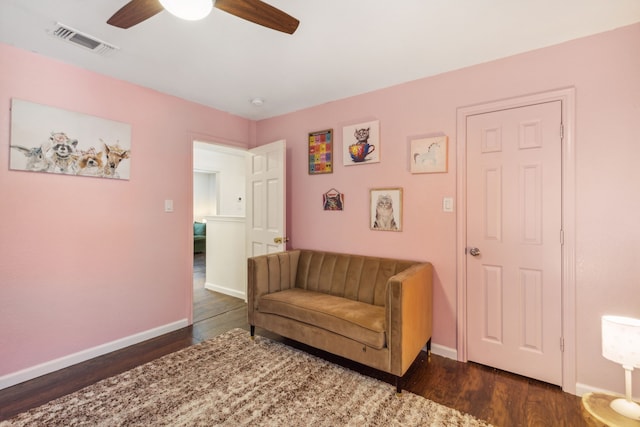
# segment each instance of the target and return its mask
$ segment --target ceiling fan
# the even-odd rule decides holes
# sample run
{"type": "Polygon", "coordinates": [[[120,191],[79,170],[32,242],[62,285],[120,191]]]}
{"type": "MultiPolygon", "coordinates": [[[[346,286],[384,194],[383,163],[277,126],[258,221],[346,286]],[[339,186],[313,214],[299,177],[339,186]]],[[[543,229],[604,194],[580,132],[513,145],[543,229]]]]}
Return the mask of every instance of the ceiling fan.
{"type": "MultiPolygon", "coordinates": [[[[205,11],[201,17],[192,19],[205,18],[211,9],[209,2],[216,8],[246,20],[268,28],[290,34],[294,33],[299,25],[299,21],[282,11],[270,5],[259,0],[200,0],[200,4],[204,1],[205,11]]],[[[148,19],[166,9],[172,13],[177,14],[172,10],[173,4],[184,5],[185,0],[174,1],[162,0],[131,0],[113,15],[106,23],[124,29],[129,28],[148,19]]]]}

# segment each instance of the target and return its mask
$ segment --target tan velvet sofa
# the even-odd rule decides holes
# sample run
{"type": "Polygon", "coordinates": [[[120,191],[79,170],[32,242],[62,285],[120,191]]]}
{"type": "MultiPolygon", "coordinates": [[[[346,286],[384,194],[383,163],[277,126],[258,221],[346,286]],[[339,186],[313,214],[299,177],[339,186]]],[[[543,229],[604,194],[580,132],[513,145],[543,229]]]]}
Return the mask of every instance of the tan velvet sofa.
{"type": "Polygon", "coordinates": [[[429,350],[432,333],[432,265],[428,263],[307,250],[292,250],[248,259],[248,316],[252,337],[257,326],[280,335],[395,375],[397,391],[401,392],[401,378],[426,344],[429,350]]]}

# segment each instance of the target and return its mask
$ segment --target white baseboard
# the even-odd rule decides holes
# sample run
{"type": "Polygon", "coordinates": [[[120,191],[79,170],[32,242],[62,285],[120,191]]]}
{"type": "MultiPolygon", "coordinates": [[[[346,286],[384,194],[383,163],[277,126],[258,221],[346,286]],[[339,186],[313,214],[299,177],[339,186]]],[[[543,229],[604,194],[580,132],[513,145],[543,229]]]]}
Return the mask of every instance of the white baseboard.
{"type": "Polygon", "coordinates": [[[246,293],[233,289],[213,284],[209,282],[205,282],[204,288],[210,290],[231,296],[242,299],[247,302],[246,293]]]}
{"type": "Polygon", "coordinates": [[[580,383],[576,383],[576,394],[577,396],[581,396],[587,393],[609,393],[609,391],[591,386],[584,384],[580,383]]]}
{"type": "Polygon", "coordinates": [[[433,354],[441,356],[447,358],[455,360],[457,360],[457,350],[453,348],[451,348],[441,345],[432,343],[431,349],[432,353],[433,354]]]}
{"type": "MultiPolygon", "coordinates": [[[[624,397],[624,389],[619,392],[615,392],[610,390],[600,388],[580,383],[576,383],[576,395],[580,397],[587,393],[600,393],[607,394],[615,396],[624,397]]],[[[632,400],[636,401],[640,401],[640,396],[632,395],[632,400]]]]}
{"type": "Polygon", "coordinates": [[[186,318],[178,321],[132,335],[75,353],[15,372],[0,377],[0,390],[56,371],[85,361],[159,336],[182,328],[188,326],[189,322],[186,318]]]}

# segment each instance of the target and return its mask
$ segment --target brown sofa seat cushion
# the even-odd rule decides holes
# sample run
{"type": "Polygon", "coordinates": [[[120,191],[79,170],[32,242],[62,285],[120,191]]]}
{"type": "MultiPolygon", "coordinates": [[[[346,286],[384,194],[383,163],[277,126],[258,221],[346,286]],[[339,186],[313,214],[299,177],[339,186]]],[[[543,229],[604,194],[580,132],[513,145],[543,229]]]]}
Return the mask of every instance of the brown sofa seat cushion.
{"type": "Polygon", "coordinates": [[[258,305],[258,312],[278,315],[322,328],[349,338],[376,349],[381,349],[386,345],[385,324],[385,308],[345,298],[297,288],[293,288],[265,295],[260,298],[258,305]]]}

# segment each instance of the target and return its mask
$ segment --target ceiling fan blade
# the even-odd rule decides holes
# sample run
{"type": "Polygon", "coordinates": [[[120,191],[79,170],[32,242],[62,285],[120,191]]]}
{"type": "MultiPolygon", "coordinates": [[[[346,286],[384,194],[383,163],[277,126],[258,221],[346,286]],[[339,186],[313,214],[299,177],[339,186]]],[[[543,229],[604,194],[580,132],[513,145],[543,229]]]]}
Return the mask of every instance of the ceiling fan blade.
{"type": "Polygon", "coordinates": [[[132,0],[126,4],[111,17],[107,22],[109,24],[121,28],[127,29],[151,17],[164,10],[164,9],[158,0],[132,0]]]}
{"type": "Polygon", "coordinates": [[[243,19],[274,30],[290,34],[294,33],[299,25],[299,21],[282,11],[259,0],[215,0],[214,7],[243,19]]]}

